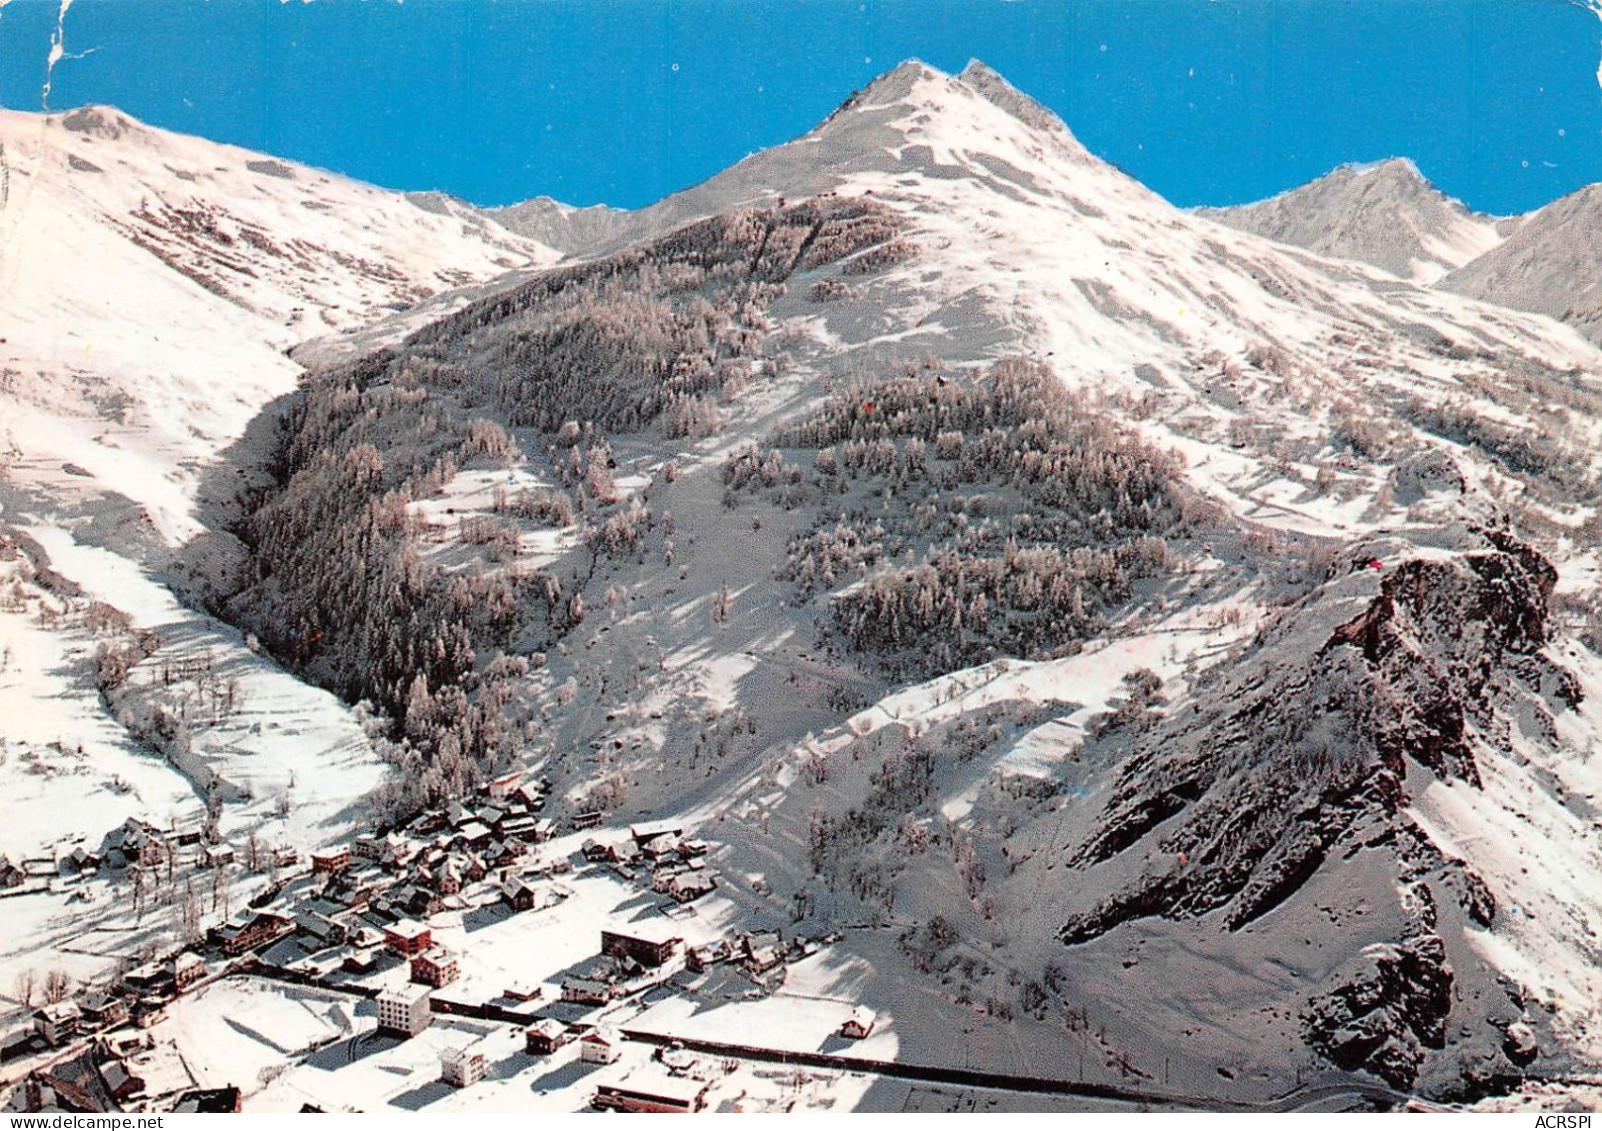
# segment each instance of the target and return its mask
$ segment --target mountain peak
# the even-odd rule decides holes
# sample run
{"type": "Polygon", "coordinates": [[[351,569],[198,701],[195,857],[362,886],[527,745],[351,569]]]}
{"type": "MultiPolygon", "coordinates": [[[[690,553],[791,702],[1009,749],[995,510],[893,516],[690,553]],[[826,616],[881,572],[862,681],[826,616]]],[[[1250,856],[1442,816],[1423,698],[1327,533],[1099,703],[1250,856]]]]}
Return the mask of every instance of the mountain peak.
{"type": "Polygon", "coordinates": [[[987,100],[1030,127],[1071,137],[1068,127],[1056,113],[1012,85],[999,73],[978,59],[972,59],[958,77],[962,83],[987,100]]]}
{"type": "Polygon", "coordinates": [[[1341,166],[1337,172],[1359,177],[1376,177],[1386,181],[1426,187],[1434,191],[1439,191],[1410,158],[1398,155],[1378,161],[1365,163],[1351,163],[1341,166]]]}
{"type": "Polygon", "coordinates": [[[847,110],[862,107],[890,105],[907,99],[919,83],[950,79],[948,75],[913,57],[877,77],[865,87],[849,96],[827,120],[831,120],[847,110]]]}
{"type": "Polygon", "coordinates": [[[1369,263],[1395,275],[1428,285],[1490,250],[1503,239],[1495,218],[1476,214],[1432,184],[1409,158],[1393,157],[1373,162],[1344,164],[1317,179],[1260,202],[1217,209],[1203,209],[1201,213],[1236,228],[1325,255],[1369,263]]]}

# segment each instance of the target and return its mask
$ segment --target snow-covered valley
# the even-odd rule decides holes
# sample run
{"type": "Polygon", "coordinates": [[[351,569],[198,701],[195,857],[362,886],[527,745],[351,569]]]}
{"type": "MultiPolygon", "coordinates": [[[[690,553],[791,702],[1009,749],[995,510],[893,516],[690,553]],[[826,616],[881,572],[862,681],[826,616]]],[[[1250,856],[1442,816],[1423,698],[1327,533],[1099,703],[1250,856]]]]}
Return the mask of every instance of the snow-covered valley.
{"type": "Polygon", "coordinates": [[[977,62],[955,77],[908,62],[860,92],[811,132],[638,213],[530,207],[483,213],[436,195],[417,200],[143,125],[109,109],[0,117],[10,189],[0,209],[1,463],[0,696],[12,923],[0,969],[23,1027],[29,971],[109,985],[129,963],[196,946],[217,979],[151,1023],[158,1048],[213,1044],[188,1086],[242,1086],[252,1106],[584,1107],[597,1082],[526,1054],[510,1027],[557,1020],[574,1039],[620,1030],[626,1074],[648,1074],[652,1039],[740,1063],[701,1103],[784,1107],[763,1056],[822,1056],[794,1107],[916,1107],[918,1088],[849,1056],[925,1069],[959,1105],[1010,1104],[1034,1082],[1082,1088],[1051,1103],[1215,1107],[1490,1102],[1592,1076],[1601,1062],[1598,561],[1602,356],[1582,330],[1457,283],[1527,230],[1470,214],[1397,166],[1357,171],[1248,215],[1181,211],[1086,150],[1057,118],[977,62]],[[364,1051],[372,998],[407,984],[383,934],[421,919],[463,970],[437,997],[472,1003],[479,1026],[364,1051]],[[662,977],[588,960],[601,930],[679,939],[662,977]],[[495,1060],[490,1080],[460,1093],[431,1082],[438,1053],[469,1038],[495,1060]],[[241,951],[217,928],[249,903],[278,926],[241,951]],[[260,1012],[260,1032],[219,1035],[208,999],[260,1012]],[[130,818],[165,832],[154,863],[125,848],[130,818]],[[1365,210],[1391,210],[1414,243],[1357,225],[1365,210]],[[518,1022],[508,982],[541,989],[518,1022]],[[871,1020],[859,1045],[839,1035],[855,1009],[871,1020]],[[616,987],[581,1010],[572,982],[616,987]]]}

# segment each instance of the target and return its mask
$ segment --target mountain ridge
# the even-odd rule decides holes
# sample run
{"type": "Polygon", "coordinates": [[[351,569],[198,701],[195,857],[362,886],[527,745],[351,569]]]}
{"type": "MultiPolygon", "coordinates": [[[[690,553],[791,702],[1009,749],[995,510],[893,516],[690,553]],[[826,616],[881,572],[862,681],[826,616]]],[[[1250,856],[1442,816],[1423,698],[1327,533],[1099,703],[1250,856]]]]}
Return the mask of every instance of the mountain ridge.
{"type": "Polygon", "coordinates": [[[1258,202],[1234,206],[1197,208],[1195,212],[1231,226],[1325,255],[1369,263],[1399,277],[1430,285],[1498,246],[1515,219],[1480,215],[1436,188],[1408,157],[1392,157],[1377,162],[1344,164],[1321,177],[1258,202]]]}

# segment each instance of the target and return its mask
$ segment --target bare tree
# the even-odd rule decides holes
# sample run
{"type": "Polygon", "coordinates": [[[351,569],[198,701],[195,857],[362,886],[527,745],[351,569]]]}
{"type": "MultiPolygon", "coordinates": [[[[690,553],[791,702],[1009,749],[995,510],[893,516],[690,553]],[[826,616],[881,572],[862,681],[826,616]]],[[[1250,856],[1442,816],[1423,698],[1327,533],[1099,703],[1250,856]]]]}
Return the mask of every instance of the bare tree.
{"type": "Polygon", "coordinates": [[[56,967],[47,974],[44,985],[44,1000],[50,1004],[61,1002],[68,996],[72,987],[72,980],[65,970],[56,967]]]}
{"type": "Polygon", "coordinates": [[[28,968],[17,973],[14,984],[15,997],[25,1007],[31,1007],[37,983],[37,971],[32,968],[28,968]]]}

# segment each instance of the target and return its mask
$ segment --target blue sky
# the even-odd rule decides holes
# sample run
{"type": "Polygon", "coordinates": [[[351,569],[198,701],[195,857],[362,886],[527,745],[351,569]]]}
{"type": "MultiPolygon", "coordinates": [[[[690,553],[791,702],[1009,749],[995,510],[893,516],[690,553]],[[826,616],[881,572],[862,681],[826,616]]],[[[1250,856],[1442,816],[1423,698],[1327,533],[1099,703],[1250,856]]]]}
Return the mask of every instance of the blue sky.
{"type": "MultiPolygon", "coordinates": [[[[1441,187],[1484,211],[1524,211],[1602,177],[1602,21],[1572,0],[749,0],[292,0],[74,0],[65,20],[65,56],[54,70],[51,108],[110,102],[154,124],[270,151],[396,188],[442,188],[484,205],[545,194],[573,202],[637,206],[705,178],[751,151],[803,133],[854,89],[909,56],[951,71],[977,56],[1061,114],[1085,144],[1181,205],[1256,200],[1347,162],[1408,155],[1441,187]]],[[[60,0],[14,0],[0,9],[0,105],[37,110],[60,0]]]]}

